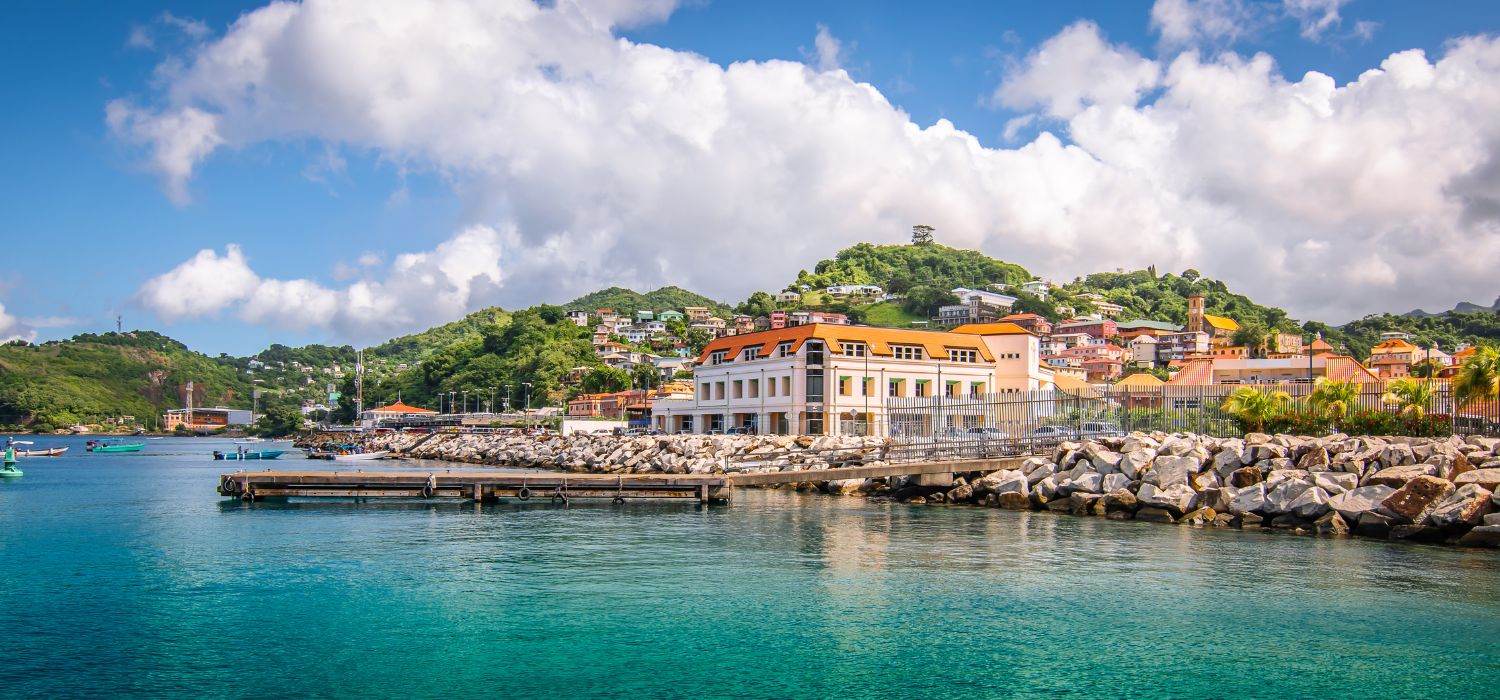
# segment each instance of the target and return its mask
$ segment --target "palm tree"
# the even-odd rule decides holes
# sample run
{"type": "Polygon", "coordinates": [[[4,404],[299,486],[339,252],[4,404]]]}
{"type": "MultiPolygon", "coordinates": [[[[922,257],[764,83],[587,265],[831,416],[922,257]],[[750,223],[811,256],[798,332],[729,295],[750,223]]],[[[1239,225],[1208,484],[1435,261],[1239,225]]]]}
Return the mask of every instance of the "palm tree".
{"type": "Polygon", "coordinates": [[[1397,405],[1399,412],[1418,417],[1423,415],[1433,396],[1433,388],[1430,382],[1417,380],[1412,378],[1404,378],[1391,382],[1382,398],[1385,403],[1397,405]]]}
{"type": "Polygon", "coordinates": [[[1492,399],[1500,395],[1500,351],[1493,347],[1480,347],[1461,367],[1453,383],[1456,405],[1461,408],[1472,401],[1492,399]]]}
{"type": "Polygon", "coordinates": [[[1266,421],[1274,418],[1284,412],[1291,398],[1287,392],[1280,390],[1262,391],[1252,387],[1241,387],[1227,396],[1220,409],[1238,419],[1246,427],[1253,427],[1257,432],[1263,429],[1266,421]]]}
{"type": "Polygon", "coordinates": [[[1341,421],[1355,407],[1361,388],[1352,381],[1344,381],[1332,380],[1326,377],[1321,377],[1316,380],[1313,390],[1308,397],[1309,408],[1335,424],[1341,421]]]}

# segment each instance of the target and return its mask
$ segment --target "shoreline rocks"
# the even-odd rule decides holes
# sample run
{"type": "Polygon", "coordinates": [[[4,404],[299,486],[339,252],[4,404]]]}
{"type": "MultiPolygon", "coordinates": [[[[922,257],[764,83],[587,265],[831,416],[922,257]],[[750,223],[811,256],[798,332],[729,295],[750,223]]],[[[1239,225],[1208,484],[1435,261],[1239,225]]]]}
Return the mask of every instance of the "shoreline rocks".
{"type": "MultiPolygon", "coordinates": [[[[992,473],[957,473],[949,486],[926,486],[906,477],[800,482],[783,488],[918,504],[960,504],[1185,524],[1197,527],[1274,528],[1307,535],[1358,536],[1500,548],[1500,440],[1478,436],[1441,438],[1250,435],[1240,438],[1218,438],[1186,433],[1135,433],[1125,436],[1059,443],[1049,454],[1029,457],[992,473]]],[[[491,465],[602,473],[665,473],[686,474],[805,470],[883,464],[893,441],[876,437],[674,435],[670,436],[434,434],[391,434],[362,436],[363,446],[411,457],[491,465]]]]}

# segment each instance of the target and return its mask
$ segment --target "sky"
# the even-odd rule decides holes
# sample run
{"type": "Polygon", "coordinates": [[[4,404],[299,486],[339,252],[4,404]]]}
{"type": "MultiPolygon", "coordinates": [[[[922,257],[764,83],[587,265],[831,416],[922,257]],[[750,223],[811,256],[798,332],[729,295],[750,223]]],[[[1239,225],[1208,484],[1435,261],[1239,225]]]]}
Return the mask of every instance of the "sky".
{"type": "Polygon", "coordinates": [[[124,327],[157,329],[208,353],[251,354],[273,342],[369,344],[450,321],[481,307],[559,303],[611,284],[646,290],[673,283],[730,302],[783,287],[800,270],[854,242],[904,243],[914,223],[935,225],[937,241],[1019,263],[1054,282],[1114,269],[1196,270],[1296,317],[1338,323],[1372,313],[1448,309],[1461,300],[1489,303],[1500,291],[1500,3],[1354,0],[1232,0],[1070,3],[595,0],[354,0],[264,4],[223,2],[7,3],[0,7],[0,71],[8,98],[0,120],[0,238],[8,263],[0,268],[0,339],[46,340],[124,327]]]}

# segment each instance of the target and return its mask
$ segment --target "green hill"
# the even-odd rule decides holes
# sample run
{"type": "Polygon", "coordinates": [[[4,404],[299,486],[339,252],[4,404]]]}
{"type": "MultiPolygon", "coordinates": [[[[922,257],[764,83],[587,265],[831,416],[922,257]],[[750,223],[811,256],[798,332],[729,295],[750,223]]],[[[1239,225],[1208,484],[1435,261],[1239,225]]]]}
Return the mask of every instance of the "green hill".
{"type": "Polygon", "coordinates": [[[236,364],[236,358],[213,358],[191,351],[175,340],[151,331],[135,331],[127,333],[83,334],[66,341],[51,341],[40,345],[8,344],[0,347],[0,424],[33,424],[45,427],[102,421],[124,415],[134,416],[141,424],[156,424],[163,409],[181,407],[187,381],[193,381],[196,404],[249,407],[255,383],[236,364]]]}
{"type": "Polygon", "coordinates": [[[994,259],[976,251],[955,249],[939,244],[905,245],[878,245],[860,243],[838,252],[835,257],[818,262],[810,273],[803,269],[789,288],[796,292],[800,286],[820,289],[835,285],[874,284],[891,293],[903,294],[915,287],[926,286],[948,289],[959,287],[981,288],[991,284],[1017,285],[1035,279],[1024,267],[994,259]]]}
{"type": "MultiPolygon", "coordinates": [[[[490,307],[472,313],[461,319],[414,334],[399,337],[366,349],[368,359],[386,359],[390,364],[401,363],[413,363],[422,359],[439,349],[461,342],[478,338],[484,329],[491,326],[504,326],[510,322],[510,313],[498,307],[490,307]]],[[[348,362],[353,361],[352,350],[348,362]]]]}
{"type": "Polygon", "coordinates": [[[711,313],[725,319],[733,312],[727,305],[704,296],[675,286],[667,286],[643,294],[635,291],[619,287],[611,287],[579,297],[563,305],[563,309],[591,311],[606,309],[622,314],[632,314],[638,310],[680,310],[685,307],[700,306],[709,308],[711,313]]]}

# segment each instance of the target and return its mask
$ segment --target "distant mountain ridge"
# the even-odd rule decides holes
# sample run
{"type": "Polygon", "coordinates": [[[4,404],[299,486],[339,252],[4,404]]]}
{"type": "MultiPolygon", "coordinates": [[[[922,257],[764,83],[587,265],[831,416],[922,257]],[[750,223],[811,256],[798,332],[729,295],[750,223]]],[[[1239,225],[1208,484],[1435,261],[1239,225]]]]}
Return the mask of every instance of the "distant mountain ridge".
{"type": "Polygon", "coordinates": [[[1413,310],[1401,315],[1403,316],[1416,318],[1436,316],[1440,316],[1448,313],[1500,312],[1500,297],[1488,307],[1470,302],[1459,302],[1453,309],[1448,312],[1442,312],[1434,313],[1419,309],[1413,310]]]}

